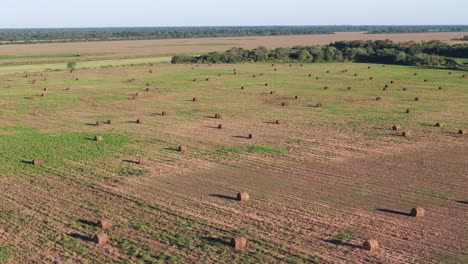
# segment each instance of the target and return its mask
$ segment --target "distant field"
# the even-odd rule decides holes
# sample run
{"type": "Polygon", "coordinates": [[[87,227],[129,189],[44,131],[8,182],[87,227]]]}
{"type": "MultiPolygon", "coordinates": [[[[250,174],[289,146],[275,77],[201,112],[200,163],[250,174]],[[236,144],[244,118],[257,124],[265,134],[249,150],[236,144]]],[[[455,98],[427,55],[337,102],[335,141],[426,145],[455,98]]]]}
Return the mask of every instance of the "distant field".
{"type": "MultiPolygon", "coordinates": [[[[394,34],[364,34],[364,32],[339,32],[335,34],[324,35],[269,36],[267,37],[238,37],[224,38],[190,39],[151,40],[131,41],[95,42],[69,43],[38,44],[24,45],[0,45],[0,63],[13,62],[17,60],[14,56],[39,56],[46,57],[50,55],[57,56],[54,54],[81,54],[90,59],[96,59],[113,58],[129,56],[151,56],[183,53],[196,54],[214,51],[224,51],[234,47],[251,48],[255,48],[259,46],[264,46],[272,48],[281,47],[289,47],[299,45],[319,45],[342,40],[379,40],[390,39],[396,41],[450,40],[456,38],[461,38],[468,34],[468,32],[448,32],[426,33],[394,34]]],[[[47,58],[50,60],[64,58],[47,58]]]]}
{"type": "MultiPolygon", "coordinates": [[[[88,68],[95,68],[109,66],[117,66],[135,64],[144,64],[153,63],[170,62],[172,57],[153,57],[151,58],[122,59],[115,59],[88,61],[81,61],[77,63],[77,69],[88,68]]],[[[30,73],[54,70],[65,70],[67,65],[65,61],[61,63],[43,63],[23,65],[5,66],[0,66],[0,74],[23,73],[30,73]]]]}
{"type": "MultiPolygon", "coordinates": [[[[208,263],[466,263],[468,259],[467,207],[468,203],[468,136],[457,133],[460,128],[468,129],[468,77],[462,78],[466,72],[399,66],[344,63],[304,64],[173,65],[165,63],[141,66],[50,72],[35,76],[11,73],[40,70],[34,67],[63,69],[64,63],[60,64],[0,67],[0,262],[19,263],[208,263]],[[103,216],[115,224],[109,231],[110,244],[97,247],[89,238],[100,230],[94,222],[103,216]],[[235,235],[248,238],[248,249],[236,253],[228,243],[235,235]],[[364,240],[377,239],[381,247],[375,253],[360,248],[364,240]],[[415,218],[407,215],[415,205],[426,209],[425,218],[415,218]],[[246,203],[236,202],[236,193],[246,190],[252,199],[246,203]],[[35,158],[43,159],[42,166],[33,166],[30,162],[35,158]],[[148,159],[148,165],[135,164],[142,157],[148,159]],[[177,152],[178,146],[188,146],[185,153],[177,152]],[[395,124],[401,125],[401,132],[390,129],[395,124]],[[104,137],[104,142],[93,141],[98,134],[104,137]],[[411,131],[411,137],[402,137],[402,131],[411,131]],[[214,119],[216,113],[222,114],[222,119],[214,119]],[[442,122],[442,128],[435,127],[435,122],[442,122]],[[96,126],[96,121],[104,122],[103,126],[96,126]]],[[[85,52],[122,52],[126,54],[150,54],[217,49],[226,47],[162,47],[163,41],[125,42],[16,46],[18,53],[54,51],[64,55],[85,52]]],[[[156,62],[167,58],[78,62],[83,67],[156,62]]],[[[272,47],[294,43],[311,44],[300,37],[278,37],[272,47]]],[[[272,38],[228,40],[255,46],[272,38]]],[[[194,44],[201,40],[179,40],[194,44]]]]}

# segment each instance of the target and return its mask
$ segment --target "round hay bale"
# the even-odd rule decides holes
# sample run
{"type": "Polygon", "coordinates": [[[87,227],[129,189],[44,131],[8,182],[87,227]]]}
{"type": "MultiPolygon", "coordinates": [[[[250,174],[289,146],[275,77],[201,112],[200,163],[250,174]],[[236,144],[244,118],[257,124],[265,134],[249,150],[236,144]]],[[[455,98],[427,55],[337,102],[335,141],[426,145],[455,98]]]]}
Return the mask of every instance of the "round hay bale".
{"type": "Polygon", "coordinates": [[[419,101],[419,98],[417,97],[415,97],[414,101],[419,101]]]}
{"type": "Polygon", "coordinates": [[[141,119],[137,119],[136,122],[138,124],[143,124],[143,121],[141,119]]]}
{"type": "Polygon", "coordinates": [[[71,90],[68,86],[66,89],[66,91],[70,91],[71,90]]]}
{"type": "Polygon", "coordinates": [[[107,234],[103,232],[100,233],[95,235],[93,238],[94,243],[95,243],[100,246],[104,245],[109,242],[109,238],[107,234]]]}
{"type": "Polygon", "coordinates": [[[216,113],[214,117],[217,119],[222,119],[222,114],[216,113]]]}
{"type": "Polygon", "coordinates": [[[145,91],[148,92],[150,91],[150,88],[146,88],[145,91]]]}
{"type": "Polygon", "coordinates": [[[261,73],[258,75],[262,76],[265,74],[261,73]]]}
{"type": "Polygon", "coordinates": [[[411,132],[409,131],[403,131],[402,134],[403,137],[410,137],[411,136],[411,132]]]}
{"type": "Polygon", "coordinates": [[[357,74],[356,72],[354,75],[355,77],[359,75],[357,74]]]}
{"type": "Polygon", "coordinates": [[[42,93],[41,96],[44,97],[46,96],[46,93],[42,93]]]}
{"type": "Polygon", "coordinates": [[[281,106],[287,106],[288,105],[287,102],[283,102],[282,101],[281,106]]]}
{"type": "Polygon", "coordinates": [[[274,123],[278,125],[280,125],[284,123],[282,119],[279,119],[274,122],[274,123]]]}
{"type": "Polygon", "coordinates": [[[245,89],[243,85],[241,88],[241,90],[244,90],[245,89]]]}
{"type": "Polygon", "coordinates": [[[132,97],[133,100],[137,100],[138,98],[138,96],[136,95],[132,97]]]}
{"type": "Polygon", "coordinates": [[[40,166],[43,162],[43,160],[39,159],[33,159],[32,164],[35,166],[40,166]]]}
{"type": "Polygon", "coordinates": [[[162,111],[161,115],[164,116],[168,116],[169,114],[169,112],[167,111],[162,111]]]}
{"type": "Polygon", "coordinates": [[[147,83],[146,86],[149,87],[150,85],[150,83],[147,83]]]}
{"type": "Polygon", "coordinates": [[[309,74],[308,73],[308,77],[311,77],[313,75],[309,74]]]}
{"type": "Polygon", "coordinates": [[[406,113],[410,113],[412,111],[410,109],[406,109],[406,113]]]}
{"type": "Polygon", "coordinates": [[[151,70],[149,70],[149,73],[152,74],[154,72],[151,70]]]}
{"type": "Polygon", "coordinates": [[[466,76],[467,75],[462,75],[462,78],[465,78],[466,76]]]}
{"type": "Polygon", "coordinates": [[[467,134],[466,133],[466,131],[462,129],[461,128],[458,132],[458,134],[463,135],[467,134]]]}
{"type": "Polygon", "coordinates": [[[329,69],[328,71],[327,69],[326,73],[330,73],[329,69]]]}
{"type": "Polygon", "coordinates": [[[32,84],[36,84],[37,82],[38,81],[34,80],[33,79],[32,84]]]}
{"type": "Polygon", "coordinates": [[[270,91],[270,95],[271,93],[272,95],[277,93],[274,91],[270,91]]]}
{"type": "Polygon", "coordinates": [[[319,103],[315,106],[318,108],[323,107],[323,103],[319,103]]]}
{"type": "Polygon", "coordinates": [[[442,89],[441,85],[439,88],[438,86],[438,90],[442,90],[442,89]]]}
{"type": "Polygon", "coordinates": [[[414,76],[417,76],[418,74],[419,73],[414,73],[414,76]]]}
{"type": "Polygon", "coordinates": [[[392,80],[389,82],[392,84],[394,84],[394,81],[392,80]]]}
{"type": "Polygon", "coordinates": [[[143,165],[144,166],[148,164],[148,160],[144,158],[139,158],[137,161],[137,162],[139,165],[143,165]]]}
{"type": "Polygon", "coordinates": [[[45,87],[44,86],[43,91],[47,91],[47,88],[45,87]]]}
{"type": "Polygon", "coordinates": [[[396,131],[400,131],[401,130],[401,126],[399,125],[394,125],[392,128],[392,130],[396,131]]]}
{"type": "Polygon", "coordinates": [[[100,142],[104,140],[102,136],[95,136],[95,141],[96,141],[100,142]]]}
{"type": "Polygon", "coordinates": [[[234,72],[234,75],[237,75],[237,72],[234,72]]]}
{"type": "Polygon", "coordinates": [[[217,128],[220,129],[224,128],[223,127],[223,125],[222,124],[218,124],[217,128]]]}
{"type": "Polygon", "coordinates": [[[231,245],[236,251],[245,249],[247,246],[247,239],[243,237],[233,237],[231,241],[231,245]]]}
{"type": "Polygon", "coordinates": [[[193,82],[196,82],[198,80],[195,78],[194,77],[193,82]]]}
{"type": "Polygon", "coordinates": [[[198,102],[199,100],[199,98],[195,97],[191,100],[194,102],[198,102]]]}
{"type": "Polygon", "coordinates": [[[252,75],[252,78],[256,78],[256,75],[252,75]]]}
{"type": "Polygon", "coordinates": [[[206,81],[210,81],[210,78],[206,78],[206,81]]]}
{"type": "Polygon", "coordinates": [[[107,122],[107,124],[111,125],[112,124],[112,120],[109,119],[107,122]]]}
{"type": "Polygon", "coordinates": [[[274,70],[276,73],[277,69],[277,68],[275,68],[274,70]]]}
{"type": "Polygon", "coordinates": [[[299,96],[295,95],[297,96],[294,96],[294,99],[297,100],[299,99],[299,96]]]}
{"type": "Polygon", "coordinates": [[[102,122],[98,121],[97,120],[96,125],[98,127],[100,127],[104,124],[102,122]]]}
{"type": "Polygon", "coordinates": [[[271,64],[272,67],[274,67],[274,64],[271,64]]]}
{"type": "Polygon", "coordinates": [[[110,220],[108,219],[103,218],[99,220],[98,219],[97,226],[100,228],[104,230],[109,229],[112,227],[112,224],[110,220]]]}
{"type": "Polygon", "coordinates": [[[379,96],[377,96],[376,99],[376,101],[381,101],[383,99],[379,96]]]}
{"type": "Polygon", "coordinates": [[[248,137],[248,139],[253,139],[254,138],[253,134],[249,134],[248,137]]]}
{"type": "Polygon", "coordinates": [[[387,91],[387,89],[389,88],[385,87],[384,86],[383,91],[387,91]]]}
{"type": "Polygon", "coordinates": [[[186,152],[187,151],[187,147],[185,146],[179,146],[178,149],[179,152],[186,152]]]}
{"type": "Polygon", "coordinates": [[[439,122],[437,122],[436,124],[435,122],[435,127],[439,127],[439,128],[443,126],[443,124],[439,122]]]}
{"type": "Polygon", "coordinates": [[[384,88],[389,88],[389,85],[387,84],[385,84],[384,88]]]}
{"type": "Polygon", "coordinates": [[[351,87],[349,86],[348,85],[347,90],[351,90],[351,87]]]}
{"type": "Polygon", "coordinates": [[[373,239],[368,239],[370,240],[366,240],[363,244],[363,249],[369,251],[371,251],[372,252],[377,250],[379,245],[377,241],[373,239]]]}
{"type": "Polygon", "coordinates": [[[265,83],[266,88],[268,85],[268,83],[265,83]]]}
{"type": "Polygon", "coordinates": [[[425,213],[425,210],[423,208],[419,207],[414,207],[416,208],[412,208],[411,212],[411,216],[416,217],[423,217],[425,213]]]}
{"type": "Polygon", "coordinates": [[[249,194],[247,192],[243,191],[237,194],[237,200],[241,202],[248,202],[250,198],[249,194]]]}
{"type": "Polygon", "coordinates": [[[407,91],[407,88],[403,88],[403,91],[407,91]]]}

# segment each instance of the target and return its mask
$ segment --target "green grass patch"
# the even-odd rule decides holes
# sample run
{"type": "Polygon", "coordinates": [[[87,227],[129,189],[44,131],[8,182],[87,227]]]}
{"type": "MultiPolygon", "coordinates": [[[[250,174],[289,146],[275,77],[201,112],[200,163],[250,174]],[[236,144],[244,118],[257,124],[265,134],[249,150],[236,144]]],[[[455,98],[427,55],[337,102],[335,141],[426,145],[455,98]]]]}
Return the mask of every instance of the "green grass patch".
{"type": "Polygon", "coordinates": [[[12,254],[13,250],[11,247],[7,246],[5,247],[0,247],[0,262],[3,261],[8,260],[6,259],[10,258],[11,254],[12,254]]]}
{"type": "Polygon", "coordinates": [[[257,153],[278,154],[283,154],[287,152],[287,150],[283,149],[279,149],[268,146],[259,146],[253,145],[255,146],[231,146],[233,147],[224,146],[217,149],[218,152],[225,153],[238,153],[236,154],[245,153],[257,153]]]}
{"type": "Polygon", "coordinates": [[[0,129],[0,163],[3,173],[8,174],[15,174],[27,170],[34,170],[38,169],[30,164],[31,159],[38,158],[44,161],[43,166],[63,167],[71,161],[85,161],[94,158],[101,158],[113,155],[117,151],[130,141],[128,136],[115,133],[98,133],[105,138],[103,142],[97,142],[93,140],[96,134],[88,133],[72,132],[50,133],[42,132],[37,129],[27,127],[17,126],[15,127],[4,127],[0,129]]]}

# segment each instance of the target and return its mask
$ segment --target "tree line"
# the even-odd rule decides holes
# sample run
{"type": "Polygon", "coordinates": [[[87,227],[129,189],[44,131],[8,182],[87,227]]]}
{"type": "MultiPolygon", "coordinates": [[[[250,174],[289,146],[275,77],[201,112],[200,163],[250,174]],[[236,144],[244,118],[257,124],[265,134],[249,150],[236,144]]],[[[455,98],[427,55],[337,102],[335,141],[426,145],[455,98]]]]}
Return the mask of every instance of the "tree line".
{"type": "Polygon", "coordinates": [[[435,32],[460,31],[468,31],[468,26],[445,26],[443,25],[435,26],[360,26],[340,25],[342,26],[245,26],[237,27],[233,26],[221,27],[146,27],[124,28],[69,28],[47,29],[0,29],[0,44],[14,44],[16,43],[25,44],[41,42],[66,42],[119,40],[160,39],[199,38],[226,37],[257,36],[296,35],[331,34],[338,32],[345,32],[362,31],[370,34],[389,33],[435,32]]]}
{"type": "Polygon", "coordinates": [[[360,62],[390,64],[460,68],[466,67],[460,58],[468,58],[468,44],[462,44],[452,45],[439,41],[433,41],[417,43],[415,42],[405,42],[399,43],[388,40],[379,40],[377,41],[340,41],[328,45],[318,46],[298,46],[290,48],[283,48],[269,49],[262,47],[251,50],[239,48],[233,48],[224,52],[214,52],[198,56],[180,55],[172,57],[172,63],[230,63],[253,62],[275,62],[290,63],[294,62],[309,63],[334,62],[360,62]]]}

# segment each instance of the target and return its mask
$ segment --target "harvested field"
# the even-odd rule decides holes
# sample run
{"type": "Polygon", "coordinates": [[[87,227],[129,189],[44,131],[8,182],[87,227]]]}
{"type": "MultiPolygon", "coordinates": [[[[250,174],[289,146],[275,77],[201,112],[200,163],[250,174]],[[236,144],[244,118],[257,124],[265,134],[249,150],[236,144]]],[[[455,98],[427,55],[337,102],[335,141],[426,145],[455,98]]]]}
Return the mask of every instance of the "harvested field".
{"type": "Polygon", "coordinates": [[[245,64],[235,65],[177,65],[155,64],[153,74],[148,74],[149,66],[143,66],[52,72],[45,73],[46,81],[38,79],[38,86],[31,85],[33,76],[25,78],[23,74],[0,75],[0,245],[3,261],[14,263],[36,262],[147,263],[409,263],[463,263],[468,261],[467,205],[468,201],[468,137],[457,134],[458,129],[468,129],[468,78],[459,78],[464,72],[400,66],[341,63],[292,65],[275,63],[276,73],[271,64],[245,64]],[[363,250],[364,242],[372,239],[379,243],[375,251],[363,250]],[[231,240],[242,236],[248,244],[234,250],[231,240]],[[153,84],[151,92],[142,92],[136,101],[129,96],[145,88],[147,83],[153,84]],[[398,88],[382,92],[382,86],[392,79],[398,88]],[[424,217],[411,217],[412,208],[424,208],[424,217]],[[96,222],[100,218],[113,224],[103,231],[96,222]],[[401,137],[401,130],[391,130],[396,123],[404,131],[411,131],[411,137],[401,137]],[[242,192],[248,193],[249,202],[239,202],[236,195],[242,192]],[[219,129],[214,113],[222,113],[223,129],[219,129]],[[112,120],[112,125],[96,126],[96,120],[112,120]],[[47,87],[47,96],[41,98],[39,87],[47,87]],[[41,166],[34,166],[31,161],[39,158],[44,161],[41,166]],[[267,82],[278,92],[271,96],[267,82]],[[280,127],[272,120],[286,120],[280,127]],[[134,124],[137,117],[145,122],[141,125],[134,124]],[[96,135],[102,136],[103,141],[95,142],[96,135]],[[266,75],[251,78],[260,71],[266,75]],[[319,80],[307,77],[312,72],[319,80]],[[443,120],[443,127],[433,126],[443,120]],[[203,99],[194,104],[193,97],[203,99]],[[400,87],[411,87],[403,93],[400,87]],[[385,93],[380,102],[375,99],[385,93]],[[171,116],[161,116],[163,110],[171,116]],[[256,137],[248,141],[249,133],[256,137]],[[26,99],[35,94],[36,100],[26,99]],[[423,99],[415,103],[415,96],[423,99]]]}

